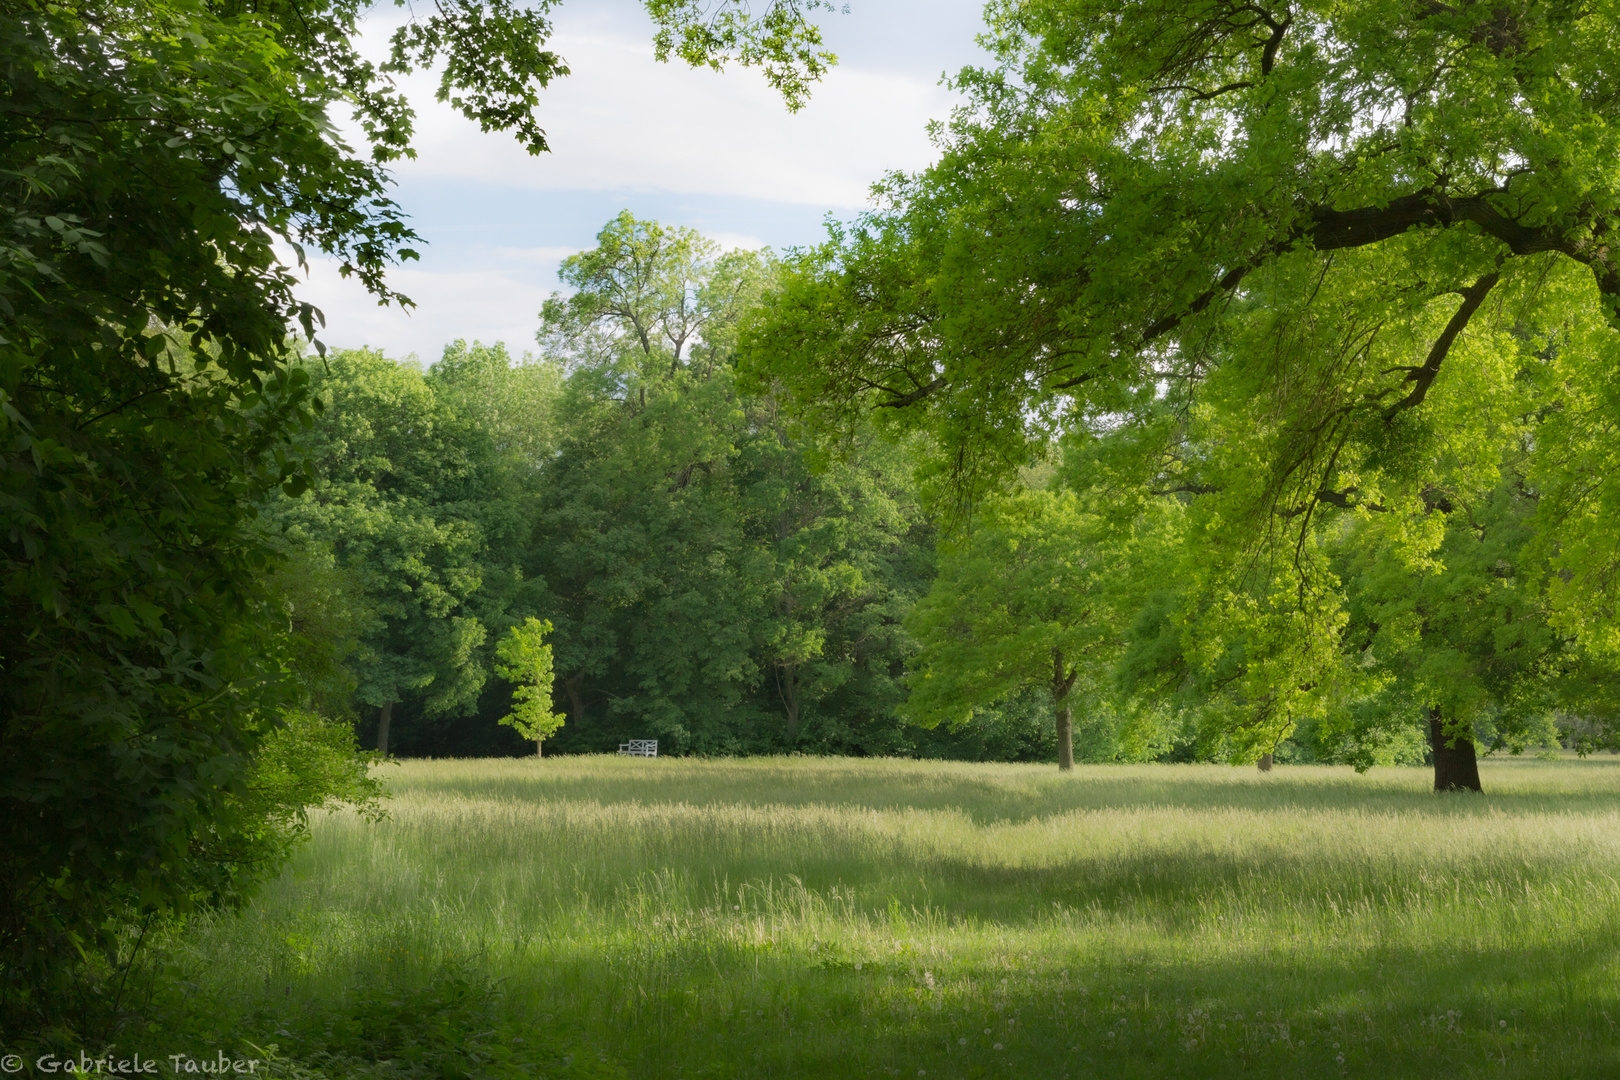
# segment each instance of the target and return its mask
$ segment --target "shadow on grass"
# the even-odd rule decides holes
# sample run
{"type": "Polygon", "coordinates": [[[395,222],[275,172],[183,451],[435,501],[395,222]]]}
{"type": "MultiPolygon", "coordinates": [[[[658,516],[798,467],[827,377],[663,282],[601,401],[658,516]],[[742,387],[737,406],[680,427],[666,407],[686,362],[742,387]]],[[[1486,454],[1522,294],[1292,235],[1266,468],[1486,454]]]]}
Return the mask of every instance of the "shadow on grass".
{"type": "Polygon", "coordinates": [[[1431,775],[1426,769],[1386,769],[1359,776],[1347,770],[1307,766],[1281,767],[1269,776],[1221,766],[1154,766],[1151,776],[1124,767],[1090,766],[1067,776],[1025,768],[1002,783],[945,769],[894,771],[819,766],[704,763],[697,775],[677,762],[672,769],[651,762],[585,774],[536,770],[532,776],[411,778],[399,790],[441,791],[462,796],[619,804],[694,803],[709,806],[839,806],[884,811],[960,811],[977,825],[1013,824],[1076,811],[1145,808],[1176,808],[1197,811],[1321,811],[1465,818],[1496,814],[1613,812],[1620,789],[1619,760],[1572,763],[1505,762],[1486,767],[1486,794],[1433,792],[1431,775]],[[1580,770],[1581,788],[1558,784],[1560,770],[1580,770]]]}
{"type": "Polygon", "coordinates": [[[1215,1077],[1614,1077],[1620,1070],[1613,1021],[1620,1009],[1615,980],[1616,926],[1610,925],[1594,949],[1553,947],[1454,952],[1438,941],[1433,950],[1379,949],[1348,955],[1306,957],[1261,947],[1215,960],[1113,955],[1055,944],[1040,956],[870,959],[858,972],[847,959],[831,969],[811,956],[721,957],[671,951],[654,960],[621,957],[612,969],[597,956],[562,962],[549,985],[530,987],[531,1008],[585,1015],[597,1038],[638,1077],[999,1077],[1104,1078],[1215,1077]]]}

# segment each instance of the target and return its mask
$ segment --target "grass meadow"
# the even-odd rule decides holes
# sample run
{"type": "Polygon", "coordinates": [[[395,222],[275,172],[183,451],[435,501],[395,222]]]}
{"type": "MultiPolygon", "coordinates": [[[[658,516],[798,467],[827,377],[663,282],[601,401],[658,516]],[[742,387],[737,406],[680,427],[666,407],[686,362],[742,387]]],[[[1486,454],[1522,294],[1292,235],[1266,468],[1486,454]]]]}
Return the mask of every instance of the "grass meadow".
{"type": "Polygon", "coordinates": [[[800,758],[713,761],[596,758],[410,762],[388,768],[392,819],[374,826],[340,813],[318,820],[311,845],[248,912],[192,925],[177,956],[198,998],[218,1017],[248,1017],[273,1035],[361,993],[399,994],[466,977],[498,990],[501,1031],[559,1033],[608,1059],[604,1074],[641,1078],[1044,1077],[1620,1077],[1620,760],[1484,762],[1485,796],[1432,793],[1427,769],[1254,768],[1196,765],[1076,767],[800,758]]]}

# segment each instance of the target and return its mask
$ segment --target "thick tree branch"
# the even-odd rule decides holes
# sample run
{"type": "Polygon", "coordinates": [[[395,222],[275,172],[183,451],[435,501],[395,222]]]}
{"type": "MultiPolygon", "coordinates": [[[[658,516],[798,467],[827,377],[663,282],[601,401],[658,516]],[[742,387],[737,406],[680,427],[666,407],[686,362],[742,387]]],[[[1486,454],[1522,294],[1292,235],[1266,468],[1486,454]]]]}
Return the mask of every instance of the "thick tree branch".
{"type": "MultiPolygon", "coordinates": [[[[1558,228],[1525,226],[1504,214],[1486,197],[1497,192],[1454,198],[1430,189],[1392,199],[1387,205],[1338,210],[1319,207],[1311,209],[1309,224],[1295,233],[1291,240],[1309,239],[1315,249],[1321,251],[1359,247],[1397,236],[1417,226],[1445,227],[1469,221],[1479,226],[1484,232],[1502,241],[1517,256],[1558,250],[1586,262],[1590,260],[1567,244],[1564,232],[1558,228]]],[[[1293,245],[1285,242],[1279,250],[1293,245]]]]}
{"type": "Polygon", "coordinates": [[[902,408],[916,403],[948,385],[946,379],[941,375],[928,383],[921,385],[909,392],[901,393],[887,387],[878,387],[886,392],[895,396],[890,400],[878,402],[876,407],[887,408],[902,408]]]}
{"type": "Polygon", "coordinates": [[[1482,276],[1463,293],[1463,302],[1433,345],[1424,364],[1409,373],[1406,380],[1414,384],[1412,389],[1405,397],[1385,408],[1381,417],[1388,425],[1398,414],[1421,404],[1429,390],[1453,344],[1500,277],[1499,272],[1493,271],[1482,276]]]}
{"type": "Polygon", "coordinates": [[[1267,25],[1272,29],[1272,34],[1264,45],[1261,61],[1261,71],[1263,76],[1271,75],[1278,50],[1292,21],[1292,14],[1284,16],[1280,21],[1274,21],[1267,15],[1262,16],[1267,25]]]}
{"type": "Polygon", "coordinates": [[[1574,241],[1571,230],[1554,226],[1525,226],[1497,209],[1487,196],[1500,192],[1454,198],[1430,189],[1392,199],[1387,205],[1338,210],[1321,207],[1312,208],[1304,225],[1260,250],[1247,261],[1226,271],[1215,284],[1193,299],[1182,311],[1160,317],[1143,329],[1142,342],[1146,344],[1178,327],[1185,319],[1201,312],[1219,297],[1234,290],[1248,274],[1261,267],[1270,258],[1308,241],[1317,252],[1357,248],[1395,237],[1417,227],[1449,227],[1469,221],[1506,245],[1513,254],[1522,256],[1557,251],[1591,267],[1605,296],[1620,301],[1620,266],[1607,243],[1574,241]]]}
{"type": "Polygon", "coordinates": [[[1324,503],[1346,510],[1365,509],[1371,512],[1384,513],[1389,509],[1380,503],[1355,502],[1351,498],[1358,490],[1354,485],[1342,491],[1322,490],[1316,492],[1312,495],[1310,503],[1304,506],[1276,511],[1278,516],[1287,519],[1295,517],[1313,510],[1315,506],[1324,503]]]}

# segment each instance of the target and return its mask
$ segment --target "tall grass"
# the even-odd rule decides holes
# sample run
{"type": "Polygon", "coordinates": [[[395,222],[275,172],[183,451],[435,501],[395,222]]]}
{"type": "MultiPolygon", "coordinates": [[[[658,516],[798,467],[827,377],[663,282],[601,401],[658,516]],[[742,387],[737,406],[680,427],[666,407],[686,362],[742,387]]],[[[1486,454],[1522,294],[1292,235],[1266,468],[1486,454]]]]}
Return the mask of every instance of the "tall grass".
{"type": "Polygon", "coordinates": [[[1620,1076],[1615,1020],[1620,1016],[1620,762],[1485,762],[1486,796],[1433,794],[1427,771],[1281,767],[1270,774],[1218,766],[1052,767],[795,758],[724,761],[579,758],[408,763],[389,769],[393,819],[376,826],[339,814],[319,821],[312,844],[248,913],[194,926],[185,942],[197,990],[224,1010],[303,1008],[369,987],[427,985],[450,969],[499,979],[517,1023],[579,1030],[638,1077],[1620,1076]]]}

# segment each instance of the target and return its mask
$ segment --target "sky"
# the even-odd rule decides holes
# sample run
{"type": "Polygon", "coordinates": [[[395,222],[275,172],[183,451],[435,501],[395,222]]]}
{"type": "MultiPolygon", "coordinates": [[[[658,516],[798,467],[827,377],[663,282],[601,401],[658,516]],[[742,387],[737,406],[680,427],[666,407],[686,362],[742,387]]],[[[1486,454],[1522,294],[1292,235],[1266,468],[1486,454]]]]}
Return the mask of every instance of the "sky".
{"type": "MultiPolygon", "coordinates": [[[[721,74],[653,60],[651,23],[636,0],[565,0],[554,12],[553,48],[574,72],[543,91],[539,113],[552,150],[530,157],[509,134],[487,134],[432,98],[433,76],[413,76],[406,86],[418,111],[416,160],[396,165],[394,197],[424,240],[420,259],[393,269],[390,282],[416,302],[415,309],[381,308],[355,283],[339,278],[333,262],[312,256],[303,296],[325,312],[327,327],[319,336],[330,348],[371,347],[431,364],[453,339],[504,341],[515,355],[532,348],[541,304],[556,289],[560,259],[593,245],[595,234],[624,208],[641,218],[696,229],[727,246],[787,248],[819,242],[827,215],[847,220],[865,206],[871,184],[888,171],[921,169],[935,156],[927,124],[947,117],[956,96],[940,84],[942,75],[986,59],[974,40],[981,28],[982,0],[849,0],[847,14],[818,14],[827,43],[840,59],[799,113],[790,113],[757,72],[734,67],[721,74]]],[[[399,15],[387,4],[367,23],[367,50],[380,52],[399,15]]]]}

